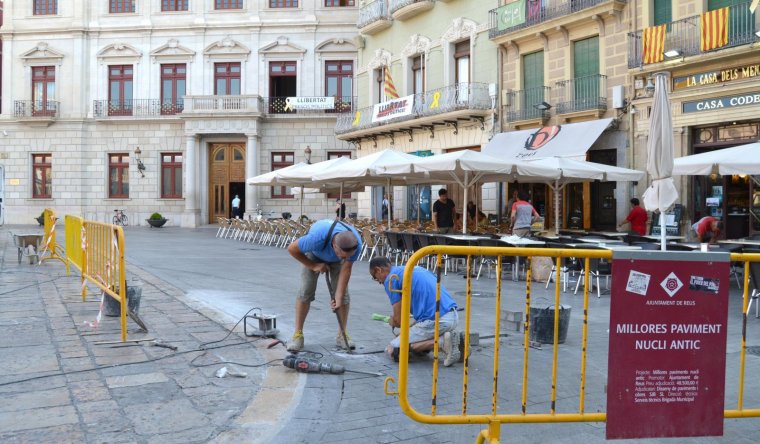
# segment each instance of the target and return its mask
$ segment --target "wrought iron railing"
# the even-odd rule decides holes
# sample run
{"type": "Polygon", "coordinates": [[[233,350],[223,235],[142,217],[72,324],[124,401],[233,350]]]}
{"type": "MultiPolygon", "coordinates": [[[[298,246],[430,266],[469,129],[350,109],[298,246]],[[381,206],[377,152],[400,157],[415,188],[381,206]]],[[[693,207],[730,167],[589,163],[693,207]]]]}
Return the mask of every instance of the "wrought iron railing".
{"type": "MultiPolygon", "coordinates": [[[[353,111],[353,107],[356,102],[356,97],[347,96],[343,97],[334,97],[334,107],[327,109],[319,109],[315,108],[309,109],[299,109],[295,104],[291,104],[288,97],[262,97],[262,108],[269,114],[287,114],[304,115],[327,114],[344,113],[353,111]]],[[[316,97],[313,99],[320,99],[320,97],[316,97]]],[[[307,99],[309,97],[302,97],[307,99]]]]}
{"type": "Polygon", "coordinates": [[[556,82],[556,87],[558,103],[556,109],[559,114],[588,110],[607,110],[607,99],[606,95],[607,87],[607,79],[605,75],[592,75],[556,82]]]}
{"type": "Polygon", "coordinates": [[[543,86],[522,90],[510,91],[507,95],[507,104],[504,105],[507,121],[516,121],[534,119],[540,118],[544,119],[548,118],[548,110],[539,109],[535,107],[543,102],[548,102],[550,96],[551,88],[543,86]]]}
{"type": "Polygon", "coordinates": [[[183,99],[179,99],[175,101],[167,101],[159,99],[132,99],[130,100],[95,100],[93,106],[93,113],[96,118],[107,117],[127,116],[138,117],[170,115],[174,115],[182,112],[184,105],[183,99]]]}
{"type": "Polygon", "coordinates": [[[26,100],[14,100],[14,117],[38,117],[51,118],[58,117],[58,113],[60,102],[56,101],[26,100]]]}
{"type": "Polygon", "coordinates": [[[209,112],[224,113],[260,113],[263,109],[261,97],[257,95],[217,95],[213,96],[185,96],[183,113],[205,113],[209,112]]]}
{"type": "Polygon", "coordinates": [[[478,83],[461,83],[435,89],[414,95],[414,102],[411,114],[382,122],[372,122],[373,106],[363,108],[347,113],[341,114],[336,123],[335,134],[341,134],[389,124],[461,110],[487,110],[492,108],[492,102],[489,92],[488,84],[478,83]]]}
{"type": "Polygon", "coordinates": [[[512,32],[533,26],[546,21],[590,8],[600,4],[617,2],[625,4],[627,0],[561,0],[545,4],[541,1],[526,1],[524,22],[511,26],[499,26],[498,12],[498,8],[489,11],[489,38],[494,38],[512,32]]]}
{"type": "MultiPolygon", "coordinates": [[[[676,51],[679,56],[691,56],[703,53],[701,49],[701,25],[700,14],[669,23],[666,27],[666,33],[663,52],[676,51]]],[[[760,41],[760,38],[755,33],[760,30],[760,26],[756,21],[755,15],[749,11],[750,2],[729,6],[728,18],[729,24],[727,45],[704,52],[711,52],[760,41]]],[[[634,68],[643,66],[643,30],[628,34],[628,68],[634,68]]]]}
{"type": "Polygon", "coordinates": [[[383,19],[390,20],[390,16],[387,1],[385,0],[376,0],[370,3],[369,3],[362,7],[359,13],[359,17],[357,23],[357,28],[361,29],[372,23],[383,19]]]}

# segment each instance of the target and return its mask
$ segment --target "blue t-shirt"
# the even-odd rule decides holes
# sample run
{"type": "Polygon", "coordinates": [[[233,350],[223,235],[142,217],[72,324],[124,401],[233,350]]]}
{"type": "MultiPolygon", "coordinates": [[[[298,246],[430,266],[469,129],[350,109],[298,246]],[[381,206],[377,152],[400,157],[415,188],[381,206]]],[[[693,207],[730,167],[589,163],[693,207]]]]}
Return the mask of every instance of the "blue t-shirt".
{"type": "MultiPolygon", "coordinates": [[[[415,266],[412,273],[411,306],[411,313],[415,321],[435,320],[436,298],[436,276],[422,267],[415,266]]],[[[404,270],[404,266],[393,266],[384,283],[384,287],[391,303],[394,304],[401,301],[401,293],[396,292],[392,292],[390,287],[392,281],[392,290],[401,290],[403,284],[404,270]],[[394,278],[391,282],[391,276],[395,274],[401,279],[394,278]]],[[[442,316],[458,306],[445,288],[441,283],[440,304],[440,313],[442,316]]]]}
{"type": "MultiPolygon", "coordinates": [[[[325,247],[325,240],[330,228],[333,224],[334,220],[327,219],[318,221],[312,224],[307,234],[297,240],[299,249],[302,253],[310,253],[323,262],[330,263],[339,262],[342,260],[336,255],[331,241],[328,241],[325,247]]],[[[337,234],[348,230],[352,231],[357,238],[358,242],[355,252],[348,260],[352,262],[357,260],[362,249],[362,244],[361,237],[355,228],[351,225],[344,222],[335,224],[331,238],[337,234]]]]}

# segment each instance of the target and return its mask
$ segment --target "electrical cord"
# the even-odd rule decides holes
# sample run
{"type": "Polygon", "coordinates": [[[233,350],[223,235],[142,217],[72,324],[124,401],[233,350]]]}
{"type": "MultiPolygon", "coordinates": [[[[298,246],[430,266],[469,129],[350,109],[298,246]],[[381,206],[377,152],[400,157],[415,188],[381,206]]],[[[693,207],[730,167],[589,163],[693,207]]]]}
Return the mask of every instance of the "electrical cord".
{"type": "Polygon", "coordinates": [[[6,295],[12,293],[43,284],[53,282],[61,278],[65,277],[67,276],[61,276],[45,281],[37,282],[21,287],[10,290],[0,293],[0,296],[6,295]]]}
{"type": "MultiPolygon", "coordinates": [[[[40,375],[23,379],[0,383],[0,387],[20,383],[58,376],[63,376],[124,366],[150,363],[162,360],[167,358],[194,352],[204,352],[189,362],[194,367],[199,367],[229,363],[245,367],[260,367],[268,365],[275,362],[282,361],[282,359],[276,359],[260,364],[246,364],[229,361],[198,365],[193,362],[200,357],[206,355],[209,350],[240,345],[250,345],[252,341],[240,342],[229,344],[225,344],[207,348],[208,345],[218,343],[224,341],[232,334],[239,323],[252,311],[261,308],[255,307],[247,312],[230,330],[222,339],[200,344],[197,349],[179,351],[150,359],[140,361],[118,364],[113,364],[86,369],[64,372],[60,372],[44,375],[40,375]]],[[[258,338],[253,342],[259,341],[258,338]]]]}

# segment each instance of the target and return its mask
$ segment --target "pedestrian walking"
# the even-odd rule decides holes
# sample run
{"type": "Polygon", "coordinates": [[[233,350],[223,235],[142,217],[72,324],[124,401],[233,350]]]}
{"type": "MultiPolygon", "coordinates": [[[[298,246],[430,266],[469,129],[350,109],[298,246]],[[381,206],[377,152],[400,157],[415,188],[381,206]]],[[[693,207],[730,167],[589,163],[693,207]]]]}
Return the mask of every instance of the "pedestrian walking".
{"type": "Polygon", "coordinates": [[[239,218],[240,216],[240,200],[238,195],[235,195],[232,201],[232,206],[231,204],[232,210],[232,214],[233,218],[239,218]]]}

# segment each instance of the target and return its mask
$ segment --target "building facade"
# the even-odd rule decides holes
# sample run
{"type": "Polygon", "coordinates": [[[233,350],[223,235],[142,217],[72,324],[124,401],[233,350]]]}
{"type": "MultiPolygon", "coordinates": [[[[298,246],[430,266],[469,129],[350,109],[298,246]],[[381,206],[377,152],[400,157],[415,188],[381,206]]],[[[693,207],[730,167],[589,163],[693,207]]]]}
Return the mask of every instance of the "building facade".
{"type": "MultiPolygon", "coordinates": [[[[124,209],[132,224],[142,223],[152,212],[159,212],[173,224],[192,227],[231,215],[231,200],[238,194],[246,216],[259,209],[268,214],[292,213],[296,218],[302,204],[287,187],[247,187],[246,178],[298,162],[323,160],[335,156],[355,156],[353,145],[335,138],[334,129],[337,115],[355,108],[353,76],[357,67],[356,24],[359,8],[350,0],[163,0],[77,0],[71,1],[39,0],[6,3],[0,35],[3,41],[0,164],[2,211],[0,221],[7,223],[28,223],[46,207],[109,222],[115,209],[124,209]]],[[[304,214],[313,218],[331,214],[320,194],[303,202],[304,214]]]]}
{"type": "MultiPolygon", "coordinates": [[[[629,6],[634,13],[630,18],[634,28],[628,35],[628,67],[633,89],[632,103],[635,107],[634,144],[634,166],[643,170],[646,165],[646,149],[653,90],[652,75],[660,71],[668,74],[676,157],[705,152],[753,142],[760,140],[760,18],[748,10],[751,2],[723,0],[693,1],[687,0],[655,2],[634,2],[629,6]],[[705,35],[719,36],[712,40],[704,39],[703,32],[710,30],[705,35]]],[[[675,178],[684,210],[682,223],[684,227],[704,216],[718,217],[725,222],[724,237],[735,238],[760,233],[760,176],[710,174],[696,177],[683,176],[675,178]]]]}
{"type": "MultiPolygon", "coordinates": [[[[500,73],[500,131],[507,131],[566,125],[586,121],[612,118],[612,122],[588,150],[586,159],[593,162],[629,168],[634,166],[630,140],[631,118],[628,107],[632,92],[629,86],[626,59],[626,36],[631,30],[631,5],[624,0],[550,0],[544,1],[510,0],[500,2],[500,6],[490,12],[490,39],[499,46],[500,73]]],[[[560,197],[561,228],[580,228],[602,230],[614,230],[617,223],[626,216],[630,198],[637,193],[635,184],[608,182],[593,182],[566,186],[560,197]]],[[[554,199],[550,188],[541,184],[521,184],[515,186],[529,192],[534,206],[543,214],[554,214],[554,199]]]]}
{"type": "MultiPolygon", "coordinates": [[[[392,149],[419,155],[434,155],[467,148],[478,150],[492,137],[494,128],[497,74],[496,47],[488,38],[488,6],[486,2],[461,0],[375,0],[362,3],[357,25],[360,35],[357,39],[359,54],[355,78],[358,101],[357,110],[340,115],[335,128],[337,137],[356,146],[358,158],[383,149],[392,149]],[[395,89],[399,99],[394,99],[390,89],[395,89]]],[[[395,219],[429,219],[432,202],[436,197],[437,186],[394,187],[390,193],[382,187],[373,187],[369,192],[359,193],[359,216],[380,218],[383,195],[389,194],[395,219]]],[[[485,187],[483,195],[474,197],[488,213],[495,211],[495,187],[485,187]]],[[[448,187],[460,213],[462,191],[456,186],[448,187]]]]}

